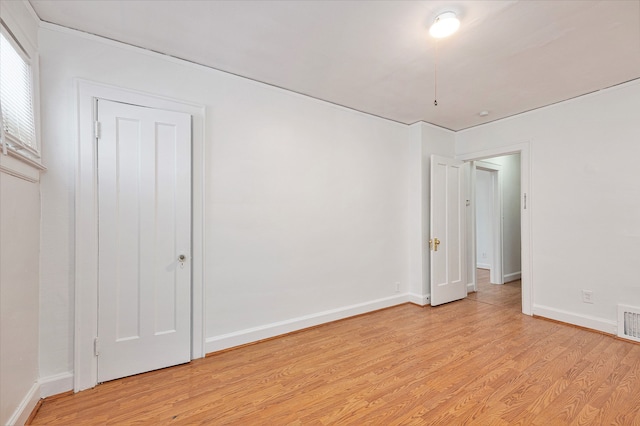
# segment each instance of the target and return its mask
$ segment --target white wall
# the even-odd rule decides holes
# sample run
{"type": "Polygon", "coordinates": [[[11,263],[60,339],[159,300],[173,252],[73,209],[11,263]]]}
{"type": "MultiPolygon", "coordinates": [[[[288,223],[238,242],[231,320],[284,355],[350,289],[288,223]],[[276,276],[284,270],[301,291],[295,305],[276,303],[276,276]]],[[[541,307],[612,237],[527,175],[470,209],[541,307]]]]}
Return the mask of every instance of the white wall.
{"type": "Polygon", "coordinates": [[[534,313],[610,332],[615,332],[616,304],[623,302],[640,307],[640,285],[636,265],[640,252],[640,185],[637,162],[640,157],[640,119],[640,83],[636,81],[538,110],[460,132],[456,136],[456,152],[460,155],[529,141],[531,149],[531,193],[527,195],[531,218],[531,237],[534,313]],[[594,304],[586,304],[581,301],[581,289],[593,290],[594,304]]]}
{"type": "Polygon", "coordinates": [[[207,350],[225,346],[225,336],[248,334],[256,328],[274,326],[332,310],[384,300],[389,304],[398,303],[409,290],[409,215],[410,151],[408,127],[217,71],[45,24],[40,33],[43,128],[48,149],[43,152],[51,171],[43,185],[42,297],[48,301],[42,308],[40,349],[42,377],[73,370],[73,233],[75,114],[73,78],[77,77],[200,104],[206,106],[205,278],[207,350]],[[395,282],[401,283],[397,294],[395,282]]]}
{"type": "Polygon", "coordinates": [[[422,135],[423,123],[415,123],[409,127],[410,134],[409,139],[409,162],[407,170],[409,174],[409,184],[407,193],[408,199],[409,243],[409,255],[408,259],[409,277],[409,286],[410,300],[414,303],[426,306],[427,302],[425,299],[427,294],[423,290],[424,285],[423,254],[423,189],[426,183],[423,178],[422,141],[422,135]]]}
{"type": "Polygon", "coordinates": [[[476,248],[477,268],[491,269],[493,260],[493,183],[491,172],[478,169],[476,172],[476,248]]]}
{"type": "MultiPolygon", "coordinates": [[[[0,425],[24,423],[39,398],[38,373],[39,269],[40,202],[39,171],[14,157],[0,154],[0,425]]],[[[37,66],[37,21],[25,3],[2,1],[0,5],[0,16],[37,66]]]]}
{"type": "MultiPolygon", "coordinates": [[[[39,308],[38,281],[38,264],[40,217],[39,185],[10,175],[0,171],[0,364],[0,424],[7,424],[23,402],[28,404],[28,395],[36,384],[38,377],[38,312],[39,308]]],[[[26,407],[28,415],[32,407],[26,407]]]]}

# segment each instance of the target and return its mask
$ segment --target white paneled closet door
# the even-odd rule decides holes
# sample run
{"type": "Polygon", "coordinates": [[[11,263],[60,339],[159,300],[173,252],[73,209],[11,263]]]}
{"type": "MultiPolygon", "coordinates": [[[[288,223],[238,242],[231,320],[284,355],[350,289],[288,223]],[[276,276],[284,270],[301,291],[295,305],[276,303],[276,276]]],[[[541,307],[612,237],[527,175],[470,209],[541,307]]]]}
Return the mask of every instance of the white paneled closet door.
{"type": "Polygon", "coordinates": [[[98,301],[98,336],[96,342],[96,355],[98,359],[98,383],[190,361],[191,329],[190,315],[191,297],[191,115],[102,100],[97,100],[98,132],[99,279],[98,301]]]}
{"type": "Polygon", "coordinates": [[[467,297],[466,250],[466,237],[465,168],[470,166],[458,160],[432,155],[431,160],[431,200],[430,219],[431,305],[435,306],[467,297]]]}

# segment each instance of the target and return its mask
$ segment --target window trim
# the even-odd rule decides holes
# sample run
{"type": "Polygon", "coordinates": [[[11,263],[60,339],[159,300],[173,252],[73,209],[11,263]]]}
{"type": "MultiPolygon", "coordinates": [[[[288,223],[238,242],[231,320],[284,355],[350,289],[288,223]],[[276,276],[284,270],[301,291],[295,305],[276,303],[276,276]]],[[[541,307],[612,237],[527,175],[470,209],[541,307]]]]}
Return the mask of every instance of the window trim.
{"type": "Polygon", "coordinates": [[[24,166],[17,165],[16,159],[39,172],[45,171],[46,167],[41,163],[40,111],[39,95],[39,57],[36,51],[32,48],[30,43],[24,44],[16,35],[5,20],[0,19],[0,31],[7,40],[30,68],[31,88],[30,86],[34,125],[34,137],[33,146],[29,146],[23,143],[14,136],[6,133],[0,125],[1,140],[0,145],[0,171],[17,177],[26,178],[30,181],[37,181],[31,173],[27,173],[28,179],[25,175],[24,166]]]}

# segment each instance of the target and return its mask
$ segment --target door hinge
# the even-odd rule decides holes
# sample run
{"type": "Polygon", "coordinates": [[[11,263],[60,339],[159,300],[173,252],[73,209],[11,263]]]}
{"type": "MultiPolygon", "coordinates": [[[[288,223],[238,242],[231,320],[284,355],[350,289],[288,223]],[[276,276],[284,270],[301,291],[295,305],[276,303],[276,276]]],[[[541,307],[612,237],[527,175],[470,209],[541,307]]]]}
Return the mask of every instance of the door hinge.
{"type": "Polygon", "coordinates": [[[94,354],[95,356],[99,356],[99,339],[96,337],[94,340],[94,354]]]}
{"type": "Polygon", "coordinates": [[[523,204],[525,205],[523,206],[526,211],[527,207],[527,195],[528,194],[524,193],[524,201],[523,199],[524,203],[523,204]]]}
{"type": "Polygon", "coordinates": [[[100,139],[101,135],[101,124],[99,121],[95,121],[94,124],[94,134],[96,139],[100,139]]]}

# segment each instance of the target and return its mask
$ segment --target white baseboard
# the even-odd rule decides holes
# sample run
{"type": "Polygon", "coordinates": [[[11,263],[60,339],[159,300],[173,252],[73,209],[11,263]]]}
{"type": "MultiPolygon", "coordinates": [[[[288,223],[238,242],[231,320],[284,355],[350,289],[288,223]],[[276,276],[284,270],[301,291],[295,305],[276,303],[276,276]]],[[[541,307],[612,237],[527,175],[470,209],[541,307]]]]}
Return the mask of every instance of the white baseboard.
{"type": "Polygon", "coordinates": [[[475,292],[475,283],[471,282],[472,283],[467,283],[467,293],[475,292]]]}
{"type": "Polygon", "coordinates": [[[480,269],[484,269],[489,270],[491,269],[491,265],[490,264],[478,263],[477,262],[476,268],[480,269]]]}
{"type": "Polygon", "coordinates": [[[44,398],[73,390],[73,374],[70,372],[66,372],[55,375],[42,378],[39,380],[40,388],[40,397],[44,398]]]}
{"type": "Polygon", "coordinates": [[[516,272],[507,274],[504,275],[504,281],[505,283],[521,279],[521,271],[516,272]]]}
{"type": "Polygon", "coordinates": [[[416,304],[420,306],[425,306],[430,304],[430,296],[429,294],[425,295],[422,295],[414,293],[409,293],[408,296],[408,301],[412,303],[416,304]]]}
{"type": "Polygon", "coordinates": [[[7,422],[7,426],[23,426],[31,414],[36,405],[40,399],[40,386],[38,381],[32,386],[7,422]]]}
{"type": "Polygon", "coordinates": [[[539,316],[575,325],[610,334],[616,335],[617,331],[617,325],[616,321],[570,312],[558,309],[534,304],[533,307],[533,315],[539,316]]]}
{"type": "Polygon", "coordinates": [[[30,416],[39,400],[46,397],[73,390],[73,373],[67,372],[39,379],[31,388],[18,407],[10,418],[7,423],[8,426],[22,426],[30,416]]]}
{"type": "Polygon", "coordinates": [[[287,320],[264,325],[221,335],[206,338],[205,345],[205,352],[210,353],[270,338],[311,327],[365,313],[410,302],[409,294],[401,294],[389,297],[321,312],[287,320]]]}

